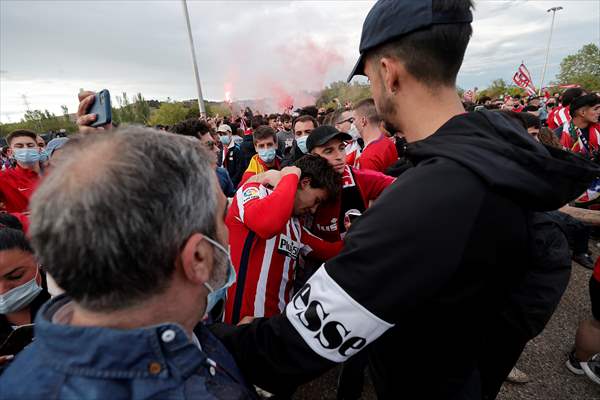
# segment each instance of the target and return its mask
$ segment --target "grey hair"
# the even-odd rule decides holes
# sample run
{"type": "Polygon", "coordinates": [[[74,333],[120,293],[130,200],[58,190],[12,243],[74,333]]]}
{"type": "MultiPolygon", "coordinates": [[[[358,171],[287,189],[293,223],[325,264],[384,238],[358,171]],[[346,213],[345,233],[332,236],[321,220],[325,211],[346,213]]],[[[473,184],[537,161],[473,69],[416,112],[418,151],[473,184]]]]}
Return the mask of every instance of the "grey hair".
{"type": "Polygon", "coordinates": [[[66,156],[54,168],[37,189],[31,200],[31,225],[30,232],[33,246],[40,260],[61,288],[84,308],[96,311],[116,310],[132,306],[164,291],[170,283],[181,248],[193,233],[202,233],[215,239],[217,202],[216,179],[210,156],[197,139],[166,133],[143,127],[129,126],[114,132],[82,136],[73,139],[64,147],[66,156]]]}

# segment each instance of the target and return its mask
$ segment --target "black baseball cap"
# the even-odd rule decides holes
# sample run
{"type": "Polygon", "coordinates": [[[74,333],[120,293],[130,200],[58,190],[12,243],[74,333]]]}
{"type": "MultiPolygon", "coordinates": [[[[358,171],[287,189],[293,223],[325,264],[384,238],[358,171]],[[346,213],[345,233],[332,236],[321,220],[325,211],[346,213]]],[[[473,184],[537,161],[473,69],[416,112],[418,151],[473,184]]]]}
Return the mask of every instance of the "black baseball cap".
{"type": "Polygon", "coordinates": [[[309,154],[315,147],[324,145],[331,140],[335,138],[339,139],[343,141],[348,141],[352,140],[352,136],[346,133],[341,132],[334,127],[328,125],[324,125],[313,129],[308,138],[306,143],[309,154]]]}
{"type": "Polygon", "coordinates": [[[364,21],[359,49],[360,57],[348,78],[348,82],[356,75],[364,75],[364,56],[365,52],[414,31],[434,25],[441,24],[470,23],[473,19],[471,11],[432,12],[432,0],[379,0],[372,8],[364,21]]]}
{"type": "Polygon", "coordinates": [[[592,93],[587,95],[580,96],[576,98],[570,103],[569,110],[571,116],[574,117],[577,110],[583,107],[593,107],[600,104],[600,99],[597,95],[592,93]]]}

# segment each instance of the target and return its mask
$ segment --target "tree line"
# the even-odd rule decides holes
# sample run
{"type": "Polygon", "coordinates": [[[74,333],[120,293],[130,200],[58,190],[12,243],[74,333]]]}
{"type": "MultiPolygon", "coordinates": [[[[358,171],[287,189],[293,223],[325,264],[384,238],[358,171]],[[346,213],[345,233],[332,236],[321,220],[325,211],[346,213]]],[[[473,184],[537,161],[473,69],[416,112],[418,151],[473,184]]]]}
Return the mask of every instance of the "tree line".
{"type": "MultiPolygon", "coordinates": [[[[170,99],[166,101],[146,100],[140,92],[131,98],[125,93],[115,96],[116,103],[112,107],[113,121],[119,124],[171,125],[187,118],[194,118],[200,115],[197,101],[174,101],[170,99]]],[[[567,84],[578,84],[591,91],[600,91],[600,49],[594,44],[587,44],[576,53],[565,57],[561,62],[560,71],[552,85],[567,84]]],[[[56,115],[46,110],[27,110],[20,122],[0,124],[0,137],[16,129],[30,129],[41,133],[63,129],[70,133],[77,131],[74,118],[68,111],[67,107],[62,105],[62,115],[56,115]]],[[[318,107],[331,108],[338,108],[347,102],[356,103],[371,96],[370,85],[356,82],[349,84],[343,81],[332,83],[322,90],[317,97],[316,103],[318,107]]],[[[477,91],[477,97],[487,96],[493,98],[508,94],[512,96],[517,94],[524,95],[524,90],[502,79],[496,79],[486,88],[477,91]]],[[[227,103],[206,101],[205,104],[208,116],[227,116],[231,114],[231,109],[227,103]]],[[[465,90],[458,87],[458,93],[461,97],[465,90]]]]}

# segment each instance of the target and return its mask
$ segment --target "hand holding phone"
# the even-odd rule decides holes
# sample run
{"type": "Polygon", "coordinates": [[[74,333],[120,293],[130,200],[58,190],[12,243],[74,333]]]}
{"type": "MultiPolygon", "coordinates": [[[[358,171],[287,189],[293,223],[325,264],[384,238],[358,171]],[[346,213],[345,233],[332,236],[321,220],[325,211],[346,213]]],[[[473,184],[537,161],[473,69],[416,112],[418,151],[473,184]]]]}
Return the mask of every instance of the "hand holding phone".
{"type": "Polygon", "coordinates": [[[22,325],[13,330],[0,347],[0,356],[6,356],[15,355],[28,345],[33,341],[34,328],[34,324],[28,324],[26,325],[22,325]]]}
{"type": "Polygon", "coordinates": [[[88,111],[89,114],[96,114],[96,120],[90,125],[93,127],[97,127],[106,125],[112,122],[112,110],[111,105],[110,94],[107,89],[103,89],[95,95],[94,101],[91,107],[88,111]]]}

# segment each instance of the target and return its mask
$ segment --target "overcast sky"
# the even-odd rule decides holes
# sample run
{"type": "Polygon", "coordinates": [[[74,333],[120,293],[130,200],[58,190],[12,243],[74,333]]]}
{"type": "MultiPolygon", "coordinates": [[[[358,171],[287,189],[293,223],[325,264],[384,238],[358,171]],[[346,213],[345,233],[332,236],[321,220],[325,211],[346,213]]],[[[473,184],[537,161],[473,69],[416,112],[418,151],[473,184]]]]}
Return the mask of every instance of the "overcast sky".
{"type": "MultiPolygon", "coordinates": [[[[109,89],[113,96],[122,92],[133,94],[140,92],[148,99],[190,99],[196,97],[195,86],[182,6],[179,0],[157,1],[44,1],[0,0],[0,122],[18,122],[26,108],[22,96],[26,95],[31,109],[45,109],[61,114],[60,105],[66,104],[70,112],[76,112],[78,88],[109,89]]],[[[373,1],[198,1],[188,0],[188,4],[204,96],[211,100],[221,100],[228,90],[234,99],[277,97],[300,90],[318,90],[331,81],[345,79],[357,58],[362,23],[373,1]]],[[[531,71],[535,84],[539,85],[552,14],[545,10],[558,5],[565,7],[557,15],[546,81],[555,77],[562,57],[575,52],[585,44],[600,41],[600,0],[504,1],[476,1],[474,33],[457,83],[463,88],[484,87],[499,76],[509,82],[522,59],[531,71]]]]}

